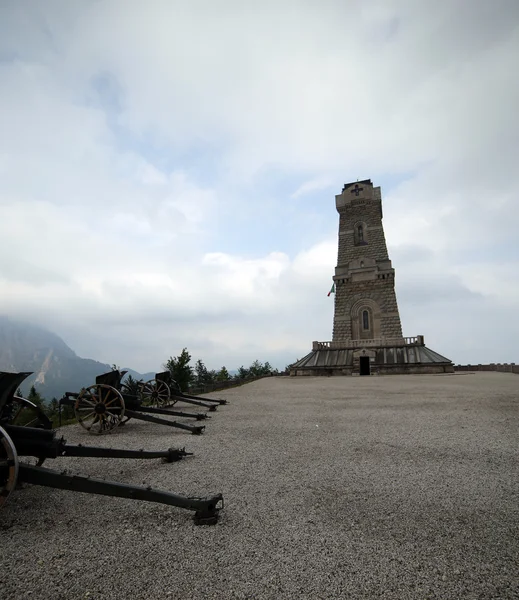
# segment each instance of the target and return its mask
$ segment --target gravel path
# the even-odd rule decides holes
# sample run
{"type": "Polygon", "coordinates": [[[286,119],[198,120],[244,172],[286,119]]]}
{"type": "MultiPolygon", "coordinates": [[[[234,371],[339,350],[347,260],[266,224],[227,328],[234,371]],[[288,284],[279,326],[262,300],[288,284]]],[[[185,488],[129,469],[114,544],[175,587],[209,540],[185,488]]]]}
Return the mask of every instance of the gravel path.
{"type": "Polygon", "coordinates": [[[518,481],[519,375],[482,373],[438,376],[396,376],[361,378],[271,378],[218,394],[231,401],[212,415],[203,437],[133,420],[109,437],[91,437],[77,425],[62,429],[67,441],[130,448],[164,449],[170,446],[185,446],[196,455],[174,464],[146,461],[67,458],[47,462],[49,467],[156,487],[188,496],[223,492],[226,506],[216,527],[195,527],[189,511],[156,504],[27,486],[13,493],[0,516],[0,599],[94,599],[313,599],[372,598],[519,599],[519,486],[518,481]]]}

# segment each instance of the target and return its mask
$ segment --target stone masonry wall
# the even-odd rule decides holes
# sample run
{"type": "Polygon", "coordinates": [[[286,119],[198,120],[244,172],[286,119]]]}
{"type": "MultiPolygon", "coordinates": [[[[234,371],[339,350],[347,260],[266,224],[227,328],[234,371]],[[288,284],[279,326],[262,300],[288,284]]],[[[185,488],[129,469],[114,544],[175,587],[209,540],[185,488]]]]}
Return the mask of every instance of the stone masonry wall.
{"type": "Polygon", "coordinates": [[[341,283],[336,280],[335,305],[335,314],[333,332],[333,341],[344,341],[352,339],[351,314],[352,306],[359,300],[372,300],[377,304],[380,310],[380,336],[389,338],[402,337],[402,330],[394,285],[394,277],[382,280],[378,279],[368,281],[341,283]]]}
{"type": "Polygon", "coordinates": [[[340,209],[339,228],[338,266],[342,266],[357,258],[387,259],[388,255],[386,243],[381,217],[381,210],[380,201],[374,200],[353,200],[350,206],[340,209]],[[354,241],[354,226],[359,223],[364,223],[366,227],[365,233],[367,244],[355,246],[354,241]]]}

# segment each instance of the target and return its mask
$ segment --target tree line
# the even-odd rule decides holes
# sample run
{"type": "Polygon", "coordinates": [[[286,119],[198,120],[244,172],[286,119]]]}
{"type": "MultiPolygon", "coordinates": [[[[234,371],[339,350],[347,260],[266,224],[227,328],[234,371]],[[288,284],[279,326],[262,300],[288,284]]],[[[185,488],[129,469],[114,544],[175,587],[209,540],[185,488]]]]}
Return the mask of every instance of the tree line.
{"type": "Polygon", "coordinates": [[[191,387],[201,387],[221,381],[241,380],[265,376],[278,375],[280,371],[273,369],[269,362],[262,363],[257,359],[248,367],[240,366],[236,373],[231,376],[225,366],[222,366],[220,370],[208,370],[201,359],[197,360],[193,368],[190,364],[192,357],[185,347],[178,357],[170,357],[168,361],[164,364],[164,368],[170,372],[172,377],[178,384],[182,391],[187,391],[191,387]]]}

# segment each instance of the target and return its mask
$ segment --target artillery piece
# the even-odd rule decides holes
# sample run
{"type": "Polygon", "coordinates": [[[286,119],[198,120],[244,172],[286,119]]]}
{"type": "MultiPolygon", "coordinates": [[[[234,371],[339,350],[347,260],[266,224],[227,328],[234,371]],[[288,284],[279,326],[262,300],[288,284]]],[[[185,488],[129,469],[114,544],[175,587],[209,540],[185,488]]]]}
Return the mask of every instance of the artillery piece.
{"type": "MultiPolygon", "coordinates": [[[[177,383],[171,377],[169,371],[160,373],[156,373],[154,378],[145,382],[141,381],[135,382],[135,386],[128,386],[127,382],[122,382],[120,392],[139,396],[141,400],[142,406],[148,406],[160,408],[171,408],[183,395],[177,383]]],[[[215,411],[220,400],[205,399],[194,396],[191,398],[198,400],[190,403],[207,408],[211,411],[215,411]]],[[[187,415],[190,413],[169,411],[167,414],[187,415]]],[[[206,413],[199,413],[194,413],[200,418],[207,418],[206,413]]],[[[127,371],[121,371],[122,378],[127,371]]]]}
{"type": "Polygon", "coordinates": [[[183,449],[170,449],[164,452],[137,450],[127,450],[69,445],[63,438],[58,439],[49,419],[37,406],[25,399],[15,396],[15,391],[22,381],[32,373],[27,372],[17,373],[0,372],[0,509],[4,505],[8,497],[19,482],[73,491],[141,500],[166,504],[195,511],[194,521],[197,525],[217,523],[219,511],[223,508],[223,495],[217,494],[203,498],[181,496],[149,487],[136,486],[58,472],[41,466],[45,459],[63,456],[82,456],[106,458],[139,458],[143,459],[162,458],[167,462],[176,461],[189,454],[183,449]],[[31,413],[30,425],[14,425],[24,411],[31,413]],[[36,464],[30,464],[30,457],[36,458],[36,464]]]}
{"type": "Polygon", "coordinates": [[[126,372],[115,370],[96,377],[96,384],[77,392],[66,392],[59,402],[60,407],[66,405],[74,408],[75,415],[80,425],[90,433],[99,435],[109,433],[120,425],[125,423],[131,418],[186,430],[195,435],[201,435],[206,426],[194,425],[160,418],[153,415],[181,416],[200,420],[208,417],[203,413],[189,413],[173,411],[149,406],[144,406],[141,397],[127,393],[120,381],[126,372]]]}
{"type": "Polygon", "coordinates": [[[181,389],[179,385],[171,376],[170,371],[155,374],[155,380],[146,383],[145,385],[155,382],[157,389],[164,389],[165,385],[170,392],[169,401],[169,406],[174,405],[177,401],[181,401],[185,403],[202,406],[209,408],[210,411],[215,411],[218,405],[223,405],[228,404],[228,401],[224,399],[205,398],[200,396],[185,394],[181,389]]]}

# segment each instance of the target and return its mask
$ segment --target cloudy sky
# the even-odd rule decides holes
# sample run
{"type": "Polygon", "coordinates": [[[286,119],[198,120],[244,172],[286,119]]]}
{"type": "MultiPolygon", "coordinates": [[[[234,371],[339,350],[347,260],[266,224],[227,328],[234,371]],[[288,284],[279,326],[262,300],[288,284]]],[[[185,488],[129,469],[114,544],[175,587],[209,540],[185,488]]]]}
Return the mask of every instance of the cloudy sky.
{"type": "Polygon", "coordinates": [[[149,0],[0,0],[0,313],[30,320],[56,331],[79,355],[151,372],[184,347],[211,368],[235,368],[259,358],[281,368],[310,351],[312,340],[331,340],[334,296],[327,298],[336,261],[338,216],[334,198],[345,182],[368,178],[382,187],[385,232],[393,265],[404,335],[424,334],[428,346],[457,362],[519,362],[519,239],[519,3],[515,0],[263,0],[149,0]]]}

